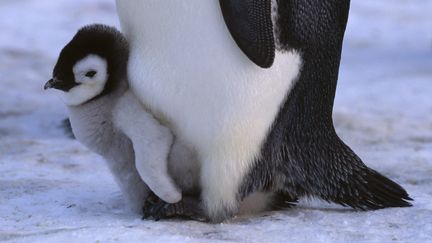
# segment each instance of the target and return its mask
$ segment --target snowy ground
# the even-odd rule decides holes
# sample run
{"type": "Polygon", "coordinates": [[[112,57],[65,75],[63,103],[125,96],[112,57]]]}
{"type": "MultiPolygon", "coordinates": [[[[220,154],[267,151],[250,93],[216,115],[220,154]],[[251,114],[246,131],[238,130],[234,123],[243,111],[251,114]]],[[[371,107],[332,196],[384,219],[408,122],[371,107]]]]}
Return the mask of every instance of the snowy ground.
{"type": "Polygon", "coordinates": [[[58,52],[80,26],[97,21],[118,26],[113,0],[0,0],[0,241],[27,242],[155,241],[172,242],[233,241],[268,242],[432,242],[432,9],[432,0],[371,0],[353,1],[345,46],[334,116],[338,132],[368,165],[402,184],[415,200],[413,208],[389,209],[371,212],[357,212],[320,203],[303,202],[294,209],[235,219],[230,222],[214,225],[185,221],[172,221],[158,222],[144,221],[126,210],[118,189],[102,160],[76,142],[65,137],[58,126],[60,120],[66,116],[65,108],[55,95],[43,92],[42,86],[49,77],[58,52]]]}

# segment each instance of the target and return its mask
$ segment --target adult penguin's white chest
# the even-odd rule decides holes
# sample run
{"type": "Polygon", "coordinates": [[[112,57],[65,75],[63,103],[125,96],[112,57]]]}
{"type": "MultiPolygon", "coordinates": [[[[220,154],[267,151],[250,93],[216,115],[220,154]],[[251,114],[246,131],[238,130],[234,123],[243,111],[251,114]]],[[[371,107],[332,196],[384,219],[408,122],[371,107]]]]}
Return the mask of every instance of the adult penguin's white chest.
{"type": "Polygon", "coordinates": [[[269,69],[263,69],[255,65],[242,53],[231,36],[226,26],[217,0],[190,0],[186,1],[174,0],[118,0],[117,5],[123,31],[130,42],[131,52],[129,63],[129,76],[131,87],[141,101],[170,126],[179,137],[194,148],[202,156],[216,156],[218,161],[227,157],[237,160],[245,165],[255,157],[259,156],[260,148],[283,102],[299,72],[301,60],[297,53],[277,53],[273,66],[269,69]]]}

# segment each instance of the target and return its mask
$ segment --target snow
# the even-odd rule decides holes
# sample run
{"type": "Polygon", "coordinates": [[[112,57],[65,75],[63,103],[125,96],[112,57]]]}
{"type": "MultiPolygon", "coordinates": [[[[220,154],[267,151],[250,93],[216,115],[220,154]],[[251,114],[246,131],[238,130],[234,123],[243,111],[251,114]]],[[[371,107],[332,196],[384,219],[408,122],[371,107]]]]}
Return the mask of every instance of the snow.
{"type": "Polygon", "coordinates": [[[80,26],[96,22],[119,26],[113,0],[1,0],[0,5],[0,131],[0,241],[23,242],[68,242],[111,241],[210,242],[235,241],[260,242],[395,242],[432,242],[432,30],[432,0],[374,0],[352,1],[352,9],[347,31],[334,114],[336,128],[341,137],[355,150],[366,163],[404,186],[415,200],[413,207],[388,209],[370,212],[359,212],[316,201],[303,201],[295,208],[280,212],[268,212],[258,215],[236,218],[228,222],[214,225],[190,221],[175,220],[155,222],[141,220],[139,216],[127,211],[119,190],[101,158],[90,152],[77,142],[64,136],[58,124],[66,115],[65,107],[56,95],[42,90],[44,82],[48,80],[59,51],[80,26]]]}

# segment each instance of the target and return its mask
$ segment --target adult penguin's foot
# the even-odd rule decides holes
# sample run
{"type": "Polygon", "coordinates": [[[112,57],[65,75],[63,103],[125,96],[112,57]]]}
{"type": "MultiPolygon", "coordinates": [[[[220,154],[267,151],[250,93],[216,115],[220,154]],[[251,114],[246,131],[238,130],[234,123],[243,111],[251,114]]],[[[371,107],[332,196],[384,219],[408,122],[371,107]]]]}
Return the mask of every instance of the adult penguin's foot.
{"type": "Polygon", "coordinates": [[[176,218],[193,220],[197,221],[204,222],[208,221],[203,212],[199,198],[195,197],[187,196],[183,197],[181,201],[177,203],[171,204],[164,201],[158,197],[152,192],[148,197],[144,204],[143,209],[143,219],[148,219],[158,221],[162,219],[171,219],[176,218]]]}

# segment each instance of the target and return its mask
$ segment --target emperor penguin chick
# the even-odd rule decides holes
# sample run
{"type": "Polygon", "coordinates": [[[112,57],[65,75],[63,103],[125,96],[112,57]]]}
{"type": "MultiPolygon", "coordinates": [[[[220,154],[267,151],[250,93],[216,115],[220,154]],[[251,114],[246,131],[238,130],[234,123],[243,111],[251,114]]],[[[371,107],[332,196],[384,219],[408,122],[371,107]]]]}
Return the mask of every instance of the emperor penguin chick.
{"type": "MultiPolygon", "coordinates": [[[[53,78],[45,84],[44,89],[54,88],[63,91],[62,96],[69,109],[70,120],[73,132],[77,139],[90,149],[104,157],[123,191],[129,198],[132,204],[140,204],[144,202],[148,193],[147,186],[158,196],[163,200],[169,203],[175,203],[182,199],[181,193],[168,173],[167,159],[173,142],[173,136],[168,128],[164,127],[150,114],[146,110],[129,90],[127,78],[128,44],[122,34],[114,28],[102,25],[90,25],[79,30],[72,40],[63,48],[53,71],[53,78]]],[[[138,210],[141,205],[135,205],[138,210]]]]}

